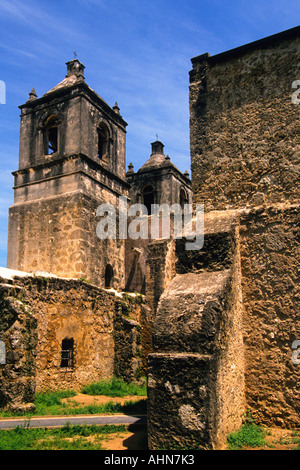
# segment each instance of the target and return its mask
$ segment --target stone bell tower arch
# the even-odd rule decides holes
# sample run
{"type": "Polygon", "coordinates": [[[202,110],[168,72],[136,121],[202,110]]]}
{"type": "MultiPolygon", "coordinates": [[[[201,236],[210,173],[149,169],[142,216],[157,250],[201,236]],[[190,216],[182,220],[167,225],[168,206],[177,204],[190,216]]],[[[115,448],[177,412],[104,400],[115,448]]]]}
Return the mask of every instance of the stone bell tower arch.
{"type": "Polygon", "coordinates": [[[96,211],[100,204],[109,203],[117,207],[119,196],[127,196],[129,186],[125,178],[125,168],[126,124],[121,115],[117,103],[112,108],[93,90],[85,82],[83,65],[77,58],[67,63],[67,73],[63,81],[39,98],[34,89],[30,93],[28,101],[20,107],[21,113],[19,157],[19,168],[14,173],[14,203],[9,211],[8,258],[7,263],[8,268],[31,272],[42,271],[69,278],[85,278],[100,286],[105,285],[105,271],[108,264],[112,266],[114,276],[110,283],[112,287],[120,288],[124,287],[124,240],[101,240],[97,237],[96,228],[98,221],[96,211]]]}

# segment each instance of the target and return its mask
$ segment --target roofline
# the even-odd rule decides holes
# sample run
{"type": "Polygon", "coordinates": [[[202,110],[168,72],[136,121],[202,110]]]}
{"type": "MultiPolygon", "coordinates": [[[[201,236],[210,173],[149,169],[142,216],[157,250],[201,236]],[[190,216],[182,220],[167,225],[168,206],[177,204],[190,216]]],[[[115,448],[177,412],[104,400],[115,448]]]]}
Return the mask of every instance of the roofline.
{"type": "Polygon", "coordinates": [[[188,186],[191,186],[191,181],[190,177],[186,177],[172,162],[170,162],[165,165],[158,167],[151,167],[143,169],[142,170],[142,166],[137,172],[127,174],[126,176],[127,178],[134,177],[144,174],[148,172],[153,172],[157,173],[162,171],[163,170],[171,170],[173,171],[183,179],[188,186]]]}
{"type": "MultiPolygon", "coordinates": [[[[30,101],[30,100],[19,106],[19,109],[33,108],[40,104],[48,102],[50,98],[57,98],[62,96],[68,94],[70,95],[69,91],[76,89],[86,92],[97,102],[103,106],[107,112],[111,113],[111,116],[122,124],[125,128],[129,125],[122,117],[122,116],[114,112],[113,108],[95,91],[84,81],[78,81],[78,82],[68,86],[62,87],[46,93],[40,97],[30,101]]],[[[68,97],[73,98],[73,95],[68,97]]]]}
{"type": "Polygon", "coordinates": [[[296,27],[277,33],[249,43],[243,45],[223,52],[215,55],[211,56],[207,53],[202,54],[191,59],[193,65],[200,62],[204,62],[215,63],[230,59],[244,54],[259,48],[266,48],[272,45],[276,42],[299,37],[300,39],[300,26],[296,26],[296,27]]]}

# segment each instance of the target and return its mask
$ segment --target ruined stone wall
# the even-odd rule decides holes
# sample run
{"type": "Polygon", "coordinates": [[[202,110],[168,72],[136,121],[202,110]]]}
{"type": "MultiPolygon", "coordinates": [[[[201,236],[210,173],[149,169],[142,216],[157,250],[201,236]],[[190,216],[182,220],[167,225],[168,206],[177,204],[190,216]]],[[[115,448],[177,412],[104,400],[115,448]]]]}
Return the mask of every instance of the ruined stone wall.
{"type": "Polygon", "coordinates": [[[300,317],[299,275],[300,267],[299,206],[291,207],[277,206],[253,210],[241,217],[241,248],[242,286],[244,310],[244,320],[245,374],[247,406],[251,409],[256,419],[263,424],[287,427],[299,427],[300,367],[292,362],[292,342],[300,339],[300,317]]]}
{"type": "MultiPolygon", "coordinates": [[[[159,293],[153,325],[153,352],[149,357],[148,399],[149,421],[149,448],[173,445],[197,445],[207,448],[222,448],[229,433],[240,426],[243,414],[249,410],[257,422],[265,425],[295,428],[299,427],[299,363],[292,362],[293,342],[298,341],[299,323],[299,205],[279,204],[271,206],[265,205],[248,210],[228,211],[212,211],[205,215],[204,247],[199,251],[184,251],[184,240],[177,240],[175,246],[175,276],[168,280],[163,291],[159,293]]],[[[152,273],[163,272],[167,252],[161,242],[159,255],[153,259],[152,273]]]]}
{"type": "Polygon", "coordinates": [[[143,341],[141,337],[145,326],[143,297],[132,295],[132,297],[123,299],[123,294],[102,289],[83,281],[58,278],[27,275],[4,281],[6,287],[1,288],[1,305],[8,305],[7,309],[1,309],[0,322],[0,341],[3,337],[7,343],[7,352],[8,364],[0,367],[3,380],[0,386],[0,392],[7,397],[3,402],[12,403],[24,400],[23,382],[31,386],[29,394],[33,401],[35,391],[66,389],[80,390],[85,385],[105,379],[110,379],[114,374],[128,381],[138,380],[145,372],[143,368],[143,341]],[[28,377],[27,356],[18,352],[24,348],[19,339],[25,324],[30,325],[36,341],[30,343],[33,366],[28,377]],[[72,365],[62,364],[62,347],[64,339],[74,339],[74,351],[72,365]],[[15,293],[16,300],[12,299],[12,293],[8,297],[7,288],[15,293]],[[32,319],[33,324],[28,323],[27,317],[32,319]],[[20,400],[16,395],[19,387],[20,400]],[[14,388],[10,394],[10,388],[14,388]]]}
{"type": "Polygon", "coordinates": [[[34,401],[34,397],[36,385],[36,357],[37,335],[37,321],[31,310],[30,306],[23,302],[23,289],[17,285],[6,284],[6,280],[0,278],[0,340],[2,343],[2,359],[0,365],[0,408],[10,408],[17,411],[31,411],[35,409],[34,401]]]}
{"type": "Polygon", "coordinates": [[[264,202],[273,203],[288,201],[293,202],[299,200],[299,161],[300,137],[299,106],[292,103],[292,83],[300,77],[300,28],[289,36],[285,35],[274,39],[258,41],[254,46],[249,45],[211,57],[207,53],[192,60],[194,69],[190,72],[190,127],[192,182],[195,203],[204,203],[206,212],[213,209],[221,210],[244,207],[253,207],[264,202]]]}
{"type": "MultiPolygon", "coordinates": [[[[169,448],[173,446],[207,448],[222,448],[226,440],[227,434],[239,427],[245,410],[244,387],[244,360],[242,334],[242,310],[238,220],[234,214],[220,216],[218,212],[206,216],[204,246],[202,250],[185,251],[184,245],[187,240],[177,240],[172,251],[161,250],[165,246],[161,243],[154,247],[161,256],[148,261],[156,274],[155,268],[163,266],[162,272],[174,273],[168,279],[164,278],[164,288],[158,299],[153,325],[153,353],[149,355],[148,382],[148,425],[149,445],[150,449],[169,448]]],[[[162,279],[157,275],[158,287],[162,287],[162,279]]]]}
{"type": "Polygon", "coordinates": [[[113,336],[114,318],[114,295],[80,281],[76,281],[41,277],[23,278],[24,301],[28,302],[37,319],[38,342],[37,347],[36,370],[36,383],[37,391],[47,390],[68,389],[80,390],[82,386],[98,380],[112,377],[114,370],[114,340],[113,336]],[[66,338],[74,338],[74,367],[61,367],[61,361],[62,341],[66,338]]]}
{"type": "Polygon", "coordinates": [[[163,240],[153,240],[148,246],[148,255],[146,265],[146,300],[153,312],[153,319],[154,319],[157,307],[160,297],[166,288],[167,284],[176,274],[175,267],[175,245],[174,240],[163,240]]]}
{"type": "Polygon", "coordinates": [[[137,381],[143,376],[147,376],[147,357],[151,350],[151,338],[152,330],[151,317],[149,317],[149,307],[144,303],[144,299],[142,295],[124,293],[121,299],[116,301],[116,311],[114,323],[115,361],[114,371],[115,375],[121,377],[128,383],[137,381]]]}
{"type": "MultiPolygon", "coordinates": [[[[299,366],[292,362],[292,344],[297,338],[299,327],[299,154],[300,147],[299,132],[299,105],[292,102],[292,83],[299,78],[300,27],[279,34],[212,57],[207,54],[192,59],[193,69],[190,74],[190,109],[192,176],[195,203],[204,203],[205,214],[219,213],[220,220],[235,209],[240,218],[241,294],[243,309],[243,330],[245,373],[245,389],[246,407],[252,411],[257,421],[267,425],[299,427],[299,366]]],[[[225,259],[221,245],[211,246],[211,254],[217,249],[219,260],[225,259]]],[[[210,257],[203,253],[204,258],[210,257]]]]}

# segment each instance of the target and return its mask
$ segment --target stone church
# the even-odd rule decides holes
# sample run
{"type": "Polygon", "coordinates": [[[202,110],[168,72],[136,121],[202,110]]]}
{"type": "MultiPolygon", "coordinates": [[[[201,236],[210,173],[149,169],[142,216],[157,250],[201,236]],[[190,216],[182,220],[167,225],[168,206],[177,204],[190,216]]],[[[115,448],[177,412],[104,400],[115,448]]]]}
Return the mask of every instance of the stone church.
{"type": "Polygon", "coordinates": [[[153,312],[150,302],[144,301],[144,294],[149,292],[150,282],[146,290],[146,266],[151,238],[135,239],[118,237],[101,239],[97,236],[98,207],[107,204],[118,209],[120,198],[126,201],[126,205],[143,204],[147,209],[151,219],[151,205],[172,204],[184,205],[192,202],[191,181],[187,172],[183,175],[164,152],[164,144],[158,140],[151,144],[151,155],[136,173],[131,163],[126,173],[125,154],[127,124],[121,115],[118,105],[111,107],[85,82],[83,64],[75,59],[67,63],[67,74],[59,84],[39,98],[33,88],[28,99],[21,107],[19,167],[14,173],[14,203],[9,212],[7,270],[3,271],[2,320],[0,338],[5,346],[5,363],[0,368],[3,380],[0,390],[1,404],[22,408],[25,402],[30,408],[34,390],[72,387],[79,390],[85,384],[118,375],[127,380],[137,380],[146,373],[146,358],[151,349],[153,312]],[[25,335],[19,336],[19,321],[29,326],[26,335],[28,347],[25,355],[18,350],[24,348],[25,335]],[[31,372],[25,381],[23,372],[28,368],[31,372]],[[22,315],[23,310],[29,313],[30,321],[22,315]]]}
{"type": "Polygon", "coordinates": [[[117,104],[112,108],[86,84],[84,77],[84,66],[76,59],[67,63],[67,74],[65,79],[39,99],[33,89],[28,101],[21,107],[19,170],[14,173],[14,205],[9,209],[8,268],[29,272],[43,271],[62,277],[87,279],[99,287],[111,287],[124,291],[126,284],[126,251],[125,240],[99,240],[96,233],[98,205],[107,203],[118,206],[120,196],[125,196],[130,204],[141,203],[148,207],[152,204],[173,203],[191,200],[191,183],[187,174],[182,174],[164,153],[163,144],[159,141],[152,143],[152,155],[135,174],[131,163],[127,172],[125,165],[126,130],[127,124],[122,117],[117,104]]]}
{"type": "Polygon", "coordinates": [[[148,441],[150,449],[170,448],[174,443],[185,448],[222,449],[229,432],[238,429],[249,410],[257,422],[269,426],[299,428],[300,362],[297,346],[300,342],[299,291],[299,176],[300,136],[299,103],[295,98],[295,85],[300,87],[300,26],[212,56],[207,53],[193,58],[189,90],[190,112],[191,180],[174,166],[160,141],[151,143],[151,155],[137,172],[131,162],[126,172],[125,156],[126,124],[116,103],[112,108],[85,83],[84,66],[76,59],[68,62],[65,79],[39,99],[33,89],[21,110],[20,149],[19,169],[14,172],[14,203],[9,212],[8,269],[0,272],[0,346],[0,405],[16,409],[33,408],[35,390],[59,388],[81,389],[82,385],[117,375],[131,382],[147,374],[148,394],[148,441]],[[102,203],[118,207],[121,196],[129,205],[140,203],[149,208],[154,204],[205,204],[204,245],[201,250],[184,250],[185,238],[130,239],[116,238],[99,239],[96,228],[101,218],[96,210],[102,203]]]}

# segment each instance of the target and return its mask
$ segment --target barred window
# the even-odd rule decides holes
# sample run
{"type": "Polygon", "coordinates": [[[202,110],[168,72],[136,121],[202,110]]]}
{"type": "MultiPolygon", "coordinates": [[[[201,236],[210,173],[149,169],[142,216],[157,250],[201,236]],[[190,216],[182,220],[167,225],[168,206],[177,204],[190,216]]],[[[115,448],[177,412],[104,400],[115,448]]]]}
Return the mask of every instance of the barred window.
{"type": "Polygon", "coordinates": [[[61,357],[61,362],[60,367],[65,368],[70,368],[74,367],[74,339],[72,338],[66,338],[62,340],[61,357]]]}

